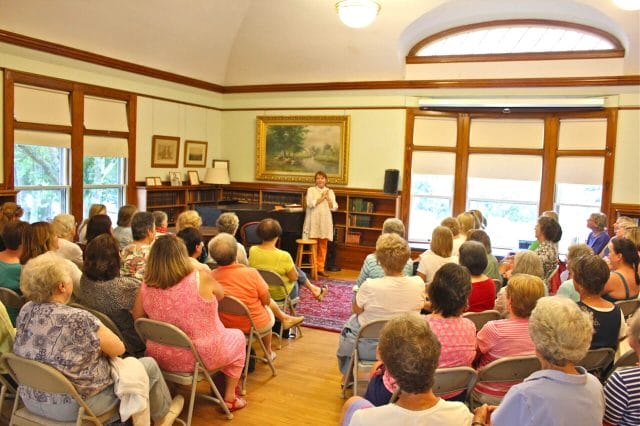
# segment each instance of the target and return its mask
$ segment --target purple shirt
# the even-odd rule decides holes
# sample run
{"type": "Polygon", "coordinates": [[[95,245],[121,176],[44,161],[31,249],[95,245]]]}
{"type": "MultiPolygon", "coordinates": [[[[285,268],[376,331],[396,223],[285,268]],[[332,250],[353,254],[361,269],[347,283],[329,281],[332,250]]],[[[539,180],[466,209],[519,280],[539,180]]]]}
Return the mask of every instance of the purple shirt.
{"type": "Polygon", "coordinates": [[[596,236],[592,231],[587,238],[586,244],[591,247],[595,254],[600,254],[610,240],[610,236],[606,232],[602,232],[596,236]]]}

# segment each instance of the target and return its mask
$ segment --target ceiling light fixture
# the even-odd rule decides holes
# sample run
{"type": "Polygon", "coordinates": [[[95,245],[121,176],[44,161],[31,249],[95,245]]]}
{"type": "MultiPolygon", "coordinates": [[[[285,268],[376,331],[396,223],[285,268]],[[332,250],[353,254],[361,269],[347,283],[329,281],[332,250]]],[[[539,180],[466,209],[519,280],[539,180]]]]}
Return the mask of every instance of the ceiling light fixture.
{"type": "Polygon", "coordinates": [[[376,1],[372,0],[340,0],[335,5],[340,20],[347,26],[353,28],[363,28],[371,24],[375,19],[381,8],[380,4],[376,1]]]}
{"type": "Polygon", "coordinates": [[[622,9],[631,11],[640,10],[640,0],[614,0],[614,2],[618,7],[622,9]]]}

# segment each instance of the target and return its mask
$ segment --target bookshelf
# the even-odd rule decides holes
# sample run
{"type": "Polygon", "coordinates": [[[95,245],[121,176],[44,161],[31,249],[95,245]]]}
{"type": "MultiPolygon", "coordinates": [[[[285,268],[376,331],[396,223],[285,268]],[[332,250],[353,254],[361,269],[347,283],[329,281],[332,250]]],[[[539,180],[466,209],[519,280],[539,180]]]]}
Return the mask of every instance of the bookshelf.
{"type": "Polygon", "coordinates": [[[167,215],[169,220],[169,224],[173,226],[178,215],[185,210],[191,209],[196,205],[215,204],[220,195],[219,194],[220,190],[213,185],[191,185],[175,186],[164,185],[160,186],[137,186],[138,206],[139,210],[144,211],[150,211],[159,210],[164,211],[167,215]]]}

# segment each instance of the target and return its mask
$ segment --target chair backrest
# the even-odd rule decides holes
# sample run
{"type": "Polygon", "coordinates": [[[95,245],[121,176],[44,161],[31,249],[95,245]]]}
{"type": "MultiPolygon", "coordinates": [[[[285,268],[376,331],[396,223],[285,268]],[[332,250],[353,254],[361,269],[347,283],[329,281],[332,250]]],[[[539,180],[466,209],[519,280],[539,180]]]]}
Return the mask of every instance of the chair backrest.
{"type": "Polygon", "coordinates": [[[476,327],[476,331],[479,331],[487,322],[501,319],[500,313],[496,310],[487,310],[480,312],[466,312],[462,316],[472,321],[476,327]]]}
{"type": "Polygon", "coordinates": [[[371,322],[360,328],[359,333],[358,331],[357,339],[377,339],[380,335],[383,328],[387,322],[387,320],[377,320],[372,322],[371,322]]]}
{"type": "Polygon", "coordinates": [[[468,395],[475,385],[477,378],[477,373],[472,367],[459,366],[461,367],[440,368],[435,371],[433,391],[436,395],[441,395],[466,390],[468,395]]]}
{"type": "Polygon", "coordinates": [[[625,318],[630,317],[640,306],[640,299],[632,299],[630,300],[624,300],[615,302],[616,305],[619,306],[625,318]]]}
{"type": "Polygon", "coordinates": [[[109,329],[115,334],[116,334],[121,341],[125,341],[124,337],[121,331],[111,318],[105,314],[101,312],[78,303],[69,303],[69,307],[70,306],[85,310],[89,312],[99,319],[103,325],[109,329]]]}
{"type": "Polygon", "coordinates": [[[219,301],[218,306],[218,311],[222,313],[246,317],[249,319],[253,328],[256,328],[253,319],[247,306],[239,299],[233,296],[229,295],[225,295],[223,299],[219,301]]]}
{"type": "Polygon", "coordinates": [[[611,348],[600,348],[589,350],[585,356],[580,362],[575,364],[584,368],[590,372],[597,370],[602,372],[612,364],[615,356],[615,350],[611,348]]]}
{"type": "Polygon", "coordinates": [[[147,318],[140,318],[135,321],[135,328],[136,330],[143,340],[150,340],[159,344],[181,348],[190,349],[196,353],[195,348],[190,338],[180,329],[172,324],[147,318]]]}
{"type": "Polygon", "coordinates": [[[623,354],[618,359],[614,364],[610,372],[612,373],[614,371],[618,368],[623,367],[632,367],[637,365],[639,361],[638,356],[634,349],[629,349],[623,354]]]}
{"type": "Polygon", "coordinates": [[[2,362],[16,382],[40,391],[52,393],[69,394],[83,408],[87,416],[96,417],[83,400],[71,382],[58,370],[50,366],[40,362],[20,357],[12,353],[5,353],[2,357],[2,362]]]}
{"type": "Polygon", "coordinates": [[[281,287],[286,295],[286,298],[288,298],[288,293],[284,281],[280,275],[272,271],[261,269],[257,269],[259,273],[262,277],[269,287],[281,287]]]}
{"type": "Polygon", "coordinates": [[[8,288],[0,287],[0,301],[7,307],[11,307],[19,310],[27,301],[24,296],[20,295],[14,291],[8,288]]]}
{"type": "Polygon", "coordinates": [[[257,235],[257,229],[260,222],[255,221],[253,222],[248,222],[243,225],[240,230],[240,237],[242,242],[244,246],[248,248],[254,245],[262,243],[262,239],[257,235]]]}
{"type": "Polygon", "coordinates": [[[494,284],[495,288],[496,295],[497,295],[502,287],[503,283],[503,281],[498,279],[493,279],[494,284]]]}
{"type": "Polygon", "coordinates": [[[216,226],[216,222],[218,218],[222,212],[220,209],[214,207],[203,205],[195,205],[193,210],[196,210],[200,216],[202,220],[202,226],[216,226]]]}
{"type": "Polygon", "coordinates": [[[478,371],[478,377],[477,382],[518,382],[522,381],[532,373],[541,369],[540,361],[533,355],[527,356],[517,356],[501,358],[490,363],[485,366],[478,371]]]}

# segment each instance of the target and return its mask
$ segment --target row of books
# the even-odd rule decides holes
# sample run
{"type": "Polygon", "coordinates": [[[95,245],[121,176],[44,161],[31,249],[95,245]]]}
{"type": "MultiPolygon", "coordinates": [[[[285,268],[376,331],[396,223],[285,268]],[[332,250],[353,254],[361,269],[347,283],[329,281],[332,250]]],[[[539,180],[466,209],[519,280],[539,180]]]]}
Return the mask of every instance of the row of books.
{"type": "Polygon", "coordinates": [[[365,199],[359,198],[352,198],[351,200],[350,211],[355,212],[359,212],[374,213],[374,203],[365,199]]]}
{"type": "Polygon", "coordinates": [[[371,226],[371,222],[372,216],[360,215],[353,214],[349,216],[349,225],[352,226],[365,227],[369,227],[371,226]]]}
{"type": "Polygon", "coordinates": [[[163,191],[161,192],[147,192],[147,204],[163,205],[176,204],[180,204],[184,203],[184,192],[163,191]]]}

